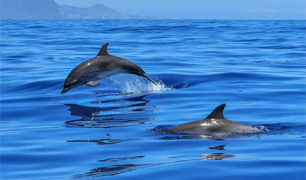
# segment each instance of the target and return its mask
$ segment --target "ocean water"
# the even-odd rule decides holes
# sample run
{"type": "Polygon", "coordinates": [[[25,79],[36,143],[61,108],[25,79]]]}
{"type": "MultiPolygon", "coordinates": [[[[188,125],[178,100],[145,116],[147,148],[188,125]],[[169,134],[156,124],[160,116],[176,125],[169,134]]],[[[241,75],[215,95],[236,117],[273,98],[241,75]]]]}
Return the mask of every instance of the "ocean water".
{"type": "Polygon", "coordinates": [[[229,21],[195,20],[52,20],[1,20],[1,179],[194,179],[236,179],[305,180],[305,41],[305,21],[229,21]],[[104,42],[110,42],[108,53],[133,61],[143,68],[152,79],[157,82],[158,86],[153,85],[145,79],[131,75],[118,75],[101,80],[102,84],[96,87],[82,86],[61,95],[64,80],[71,70],[80,63],[95,56],[104,42]],[[252,126],[263,127],[270,131],[257,134],[248,134],[222,139],[206,139],[200,136],[155,132],[156,127],[167,127],[205,118],[213,109],[223,103],[227,103],[224,113],[226,118],[252,126]]]}

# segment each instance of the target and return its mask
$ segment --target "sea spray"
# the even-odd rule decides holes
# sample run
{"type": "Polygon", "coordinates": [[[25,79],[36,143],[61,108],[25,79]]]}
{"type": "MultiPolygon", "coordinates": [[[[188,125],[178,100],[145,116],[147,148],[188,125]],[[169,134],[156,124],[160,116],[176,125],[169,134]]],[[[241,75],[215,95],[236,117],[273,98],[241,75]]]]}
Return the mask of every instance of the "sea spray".
{"type": "Polygon", "coordinates": [[[153,93],[161,92],[169,90],[173,89],[168,87],[162,82],[163,81],[157,79],[153,79],[156,84],[157,85],[155,85],[146,79],[144,78],[131,75],[124,74],[120,74],[109,78],[123,93],[132,94],[137,94],[147,92],[155,92],[153,93]]]}

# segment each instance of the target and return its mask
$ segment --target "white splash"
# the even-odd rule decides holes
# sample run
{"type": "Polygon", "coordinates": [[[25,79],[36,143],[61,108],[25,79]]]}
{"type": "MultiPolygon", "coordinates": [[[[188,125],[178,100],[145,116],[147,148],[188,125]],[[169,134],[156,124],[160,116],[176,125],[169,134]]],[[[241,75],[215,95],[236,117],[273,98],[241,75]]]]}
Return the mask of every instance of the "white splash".
{"type": "Polygon", "coordinates": [[[110,79],[114,84],[120,88],[123,93],[128,93],[137,94],[147,92],[152,92],[156,93],[157,92],[161,92],[169,90],[173,89],[172,88],[168,88],[161,80],[155,79],[151,79],[157,84],[155,85],[147,79],[143,77],[133,76],[135,75],[122,74],[118,74],[120,75],[112,76],[111,75],[110,79]]]}

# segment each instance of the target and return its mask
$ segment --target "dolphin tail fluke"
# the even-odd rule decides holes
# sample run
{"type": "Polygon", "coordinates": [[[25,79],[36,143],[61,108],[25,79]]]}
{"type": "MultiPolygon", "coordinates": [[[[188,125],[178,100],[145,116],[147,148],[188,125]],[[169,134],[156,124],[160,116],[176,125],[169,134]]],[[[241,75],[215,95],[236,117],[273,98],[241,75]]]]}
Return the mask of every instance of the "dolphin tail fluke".
{"type": "Polygon", "coordinates": [[[157,86],[157,84],[151,79],[147,76],[146,77],[147,79],[155,85],[157,86]]]}

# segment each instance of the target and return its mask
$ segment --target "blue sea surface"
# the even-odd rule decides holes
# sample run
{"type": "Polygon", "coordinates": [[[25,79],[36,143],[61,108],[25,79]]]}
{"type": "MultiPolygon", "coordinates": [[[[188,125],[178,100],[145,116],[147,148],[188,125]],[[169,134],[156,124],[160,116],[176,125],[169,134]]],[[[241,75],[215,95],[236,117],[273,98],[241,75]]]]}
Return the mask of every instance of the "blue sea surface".
{"type": "Polygon", "coordinates": [[[251,180],[267,179],[272,180],[305,180],[305,69],[306,65],[305,50],[305,21],[226,21],[204,20],[1,20],[1,179],[168,179],[251,180]],[[139,65],[159,86],[155,86],[144,78],[131,75],[118,75],[101,80],[102,84],[96,87],[82,86],[60,95],[64,81],[71,70],[80,63],[97,55],[100,48],[105,42],[109,42],[108,50],[110,54],[127,59],[139,65]],[[249,134],[221,139],[207,139],[200,136],[156,132],[156,127],[167,127],[205,118],[213,109],[223,103],[227,104],[223,114],[226,118],[249,125],[268,129],[265,133],[249,134]]]}

